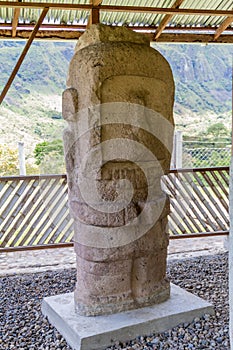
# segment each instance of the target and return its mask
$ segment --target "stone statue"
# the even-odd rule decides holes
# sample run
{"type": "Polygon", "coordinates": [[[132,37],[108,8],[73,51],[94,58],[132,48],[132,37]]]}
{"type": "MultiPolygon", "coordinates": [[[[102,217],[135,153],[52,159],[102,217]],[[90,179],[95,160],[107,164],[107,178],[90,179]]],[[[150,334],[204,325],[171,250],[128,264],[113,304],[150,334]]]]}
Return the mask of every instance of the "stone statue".
{"type": "Polygon", "coordinates": [[[171,69],[162,55],[152,48],[146,36],[122,27],[110,27],[99,24],[90,27],[79,40],[69,68],[68,88],[63,92],[63,116],[68,124],[64,132],[64,142],[68,182],[70,211],[74,220],[74,244],[77,257],[77,282],[75,292],[75,305],[77,313],[88,316],[113,313],[146,306],[165,301],[170,296],[170,285],[166,275],[166,264],[168,240],[167,217],[169,210],[169,202],[162,190],[160,182],[162,176],[169,171],[173,136],[173,118],[174,84],[171,69]]]}

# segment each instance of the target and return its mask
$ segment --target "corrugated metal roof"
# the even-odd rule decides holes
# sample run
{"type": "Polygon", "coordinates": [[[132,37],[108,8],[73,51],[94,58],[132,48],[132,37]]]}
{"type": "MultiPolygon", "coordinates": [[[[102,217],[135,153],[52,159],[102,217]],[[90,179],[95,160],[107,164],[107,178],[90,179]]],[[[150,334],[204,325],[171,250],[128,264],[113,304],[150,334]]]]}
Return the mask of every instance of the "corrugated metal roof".
{"type": "MultiPolygon", "coordinates": [[[[204,16],[181,16],[177,15],[172,18],[171,25],[176,25],[178,22],[180,25],[189,26],[211,26],[215,27],[219,25],[225,18],[226,17],[204,16]]],[[[225,0],[198,0],[194,1],[190,1],[188,2],[184,1],[184,3],[179,7],[181,8],[194,9],[200,9],[221,10],[232,10],[233,6],[233,2],[231,1],[225,0]],[[187,5],[190,3],[190,6],[187,5]]]]}
{"type": "MultiPolygon", "coordinates": [[[[166,14],[157,13],[153,12],[149,13],[127,12],[115,12],[100,10],[100,22],[111,25],[124,25],[145,27],[149,26],[158,27],[165,15],[166,14]]],[[[190,28],[196,30],[199,28],[216,28],[223,22],[226,17],[222,16],[196,15],[175,14],[170,20],[166,28],[170,29],[175,27],[186,28],[190,28]]],[[[71,25],[71,24],[80,25],[87,24],[88,18],[90,11],[86,10],[62,10],[49,8],[50,9],[43,23],[58,25],[66,24],[71,25]]],[[[225,0],[184,0],[179,9],[187,9],[218,10],[233,11],[233,1],[225,0]]],[[[171,8],[175,1],[176,0],[103,0],[102,5],[120,6],[149,7],[164,8],[166,9],[171,8]]],[[[42,9],[28,8],[21,8],[20,12],[19,23],[26,24],[35,23],[38,19],[42,9]]],[[[14,15],[14,9],[9,7],[3,7],[0,3],[0,23],[12,23],[14,15]]],[[[57,3],[62,4],[66,3],[75,4],[81,4],[90,5],[90,0],[42,0],[43,3],[57,3]]],[[[27,0],[27,2],[31,3],[35,2],[32,0],[27,0]]],[[[233,23],[231,23],[231,27],[233,28],[233,23]]]]}
{"type": "MultiPolygon", "coordinates": [[[[161,14],[150,13],[104,12],[101,13],[101,21],[110,24],[127,24],[129,23],[133,25],[158,25],[164,16],[161,14]]],[[[218,17],[187,15],[175,15],[172,19],[170,23],[171,26],[183,25],[188,26],[195,26],[202,25],[215,26],[220,24],[225,17],[218,17]]],[[[225,0],[185,0],[179,8],[186,9],[233,10],[233,1],[225,0]]],[[[48,14],[47,17],[48,22],[66,22],[71,23],[74,21],[83,23],[83,21],[88,19],[89,11],[61,10],[51,9],[48,14]]],[[[173,4],[175,0],[157,0],[159,1],[152,0],[150,1],[146,0],[103,0],[102,5],[125,6],[138,6],[147,7],[170,8],[173,4]]],[[[20,19],[22,22],[35,21],[38,19],[40,12],[38,9],[25,9],[21,9],[20,19]]],[[[14,9],[10,8],[0,7],[0,18],[1,22],[8,22],[12,20],[14,13],[14,9]]],[[[43,0],[39,2],[45,3],[50,2],[59,3],[90,4],[90,0],[78,0],[80,1],[65,0],[47,1],[43,0]]],[[[26,2],[33,2],[32,0],[26,2]]]]}

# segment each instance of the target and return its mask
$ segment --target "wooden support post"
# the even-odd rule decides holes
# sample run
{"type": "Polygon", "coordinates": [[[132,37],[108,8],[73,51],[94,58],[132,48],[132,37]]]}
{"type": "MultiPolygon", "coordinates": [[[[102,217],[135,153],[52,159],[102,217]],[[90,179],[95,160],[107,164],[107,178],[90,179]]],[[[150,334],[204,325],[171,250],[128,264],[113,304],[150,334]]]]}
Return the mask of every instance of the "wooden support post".
{"type": "Polygon", "coordinates": [[[48,7],[44,8],[39,19],[26,44],[23,51],[20,56],[13,71],[12,71],[11,75],[2,92],[0,98],[0,106],[4,99],[18,71],[35,37],[49,9],[48,7]]]}
{"type": "Polygon", "coordinates": [[[18,22],[19,17],[20,13],[20,8],[15,8],[14,11],[14,16],[12,22],[12,36],[13,38],[16,37],[16,33],[18,22]]]}
{"type": "Polygon", "coordinates": [[[88,21],[87,28],[88,28],[93,24],[98,24],[99,22],[100,17],[99,13],[99,9],[97,8],[93,8],[90,13],[90,15],[88,21]]]}
{"type": "Polygon", "coordinates": [[[94,6],[93,7],[90,12],[90,14],[88,20],[87,28],[88,28],[93,24],[98,24],[100,21],[100,12],[98,6],[101,4],[102,0],[90,0],[90,4],[94,6]]]}

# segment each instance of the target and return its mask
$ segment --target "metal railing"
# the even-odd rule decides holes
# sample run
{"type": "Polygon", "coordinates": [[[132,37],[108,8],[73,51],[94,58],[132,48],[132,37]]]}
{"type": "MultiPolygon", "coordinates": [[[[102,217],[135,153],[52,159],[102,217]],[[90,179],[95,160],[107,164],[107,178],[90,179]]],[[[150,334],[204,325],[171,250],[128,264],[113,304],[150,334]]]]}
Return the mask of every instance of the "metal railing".
{"type": "Polygon", "coordinates": [[[189,169],[191,168],[218,167],[229,166],[230,162],[231,152],[231,143],[229,140],[215,141],[202,141],[198,138],[191,141],[183,141],[182,131],[176,131],[174,137],[174,144],[171,165],[171,169],[181,168],[185,168],[189,169]]]}
{"type": "Polygon", "coordinates": [[[183,168],[193,167],[193,168],[206,166],[210,167],[223,166],[227,166],[230,164],[231,148],[230,146],[220,148],[202,147],[196,148],[192,148],[186,147],[184,142],[183,147],[183,155],[182,164],[183,168]]]}

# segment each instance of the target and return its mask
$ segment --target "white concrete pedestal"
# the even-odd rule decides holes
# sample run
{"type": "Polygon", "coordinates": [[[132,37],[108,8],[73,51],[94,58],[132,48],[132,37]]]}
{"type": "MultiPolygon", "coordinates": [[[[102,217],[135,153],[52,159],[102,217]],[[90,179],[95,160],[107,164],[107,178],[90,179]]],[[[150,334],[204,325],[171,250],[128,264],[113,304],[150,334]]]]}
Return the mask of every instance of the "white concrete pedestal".
{"type": "Polygon", "coordinates": [[[104,316],[87,317],[76,315],[74,307],[73,293],[65,294],[44,298],[42,305],[42,312],[63,336],[71,347],[75,350],[100,350],[112,345],[117,341],[125,342],[131,340],[140,335],[147,335],[164,331],[172,328],[183,322],[190,322],[196,317],[206,314],[213,314],[214,312],[211,304],[192,294],[176,286],[171,284],[171,295],[170,299],[160,304],[130,311],[104,316]]]}

